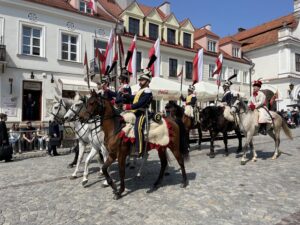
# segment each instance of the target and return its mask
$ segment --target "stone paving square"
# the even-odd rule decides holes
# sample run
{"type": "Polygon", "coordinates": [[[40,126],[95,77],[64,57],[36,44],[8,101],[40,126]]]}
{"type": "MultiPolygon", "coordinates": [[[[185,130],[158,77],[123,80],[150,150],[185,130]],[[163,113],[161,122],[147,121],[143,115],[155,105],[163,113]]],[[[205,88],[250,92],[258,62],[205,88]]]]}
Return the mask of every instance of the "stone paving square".
{"type": "MultiPolygon", "coordinates": [[[[216,141],[216,158],[212,159],[205,155],[209,152],[209,142],[204,143],[200,151],[195,146],[190,154],[190,160],[186,165],[189,181],[188,188],[180,189],[181,174],[178,165],[171,156],[170,175],[164,178],[162,185],[156,192],[150,194],[146,193],[157,178],[160,166],[157,153],[152,151],[141,178],[135,178],[136,171],[127,169],[126,174],[126,190],[123,198],[117,201],[113,199],[112,188],[101,188],[104,177],[98,177],[98,164],[94,160],[90,167],[89,182],[85,188],[81,185],[81,177],[75,180],[68,179],[74,170],[66,167],[73,160],[74,154],[63,155],[58,157],[41,157],[21,159],[10,163],[0,162],[0,224],[11,225],[19,224],[24,225],[54,225],[65,224],[70,225],[89,224],[138,224],[162,224],[245,225],[266,225],[272,224],[285,225],[300,224],[300,141],[300,128],[292,129],[294,141],[287,140],[282,132],[281,149],[284,153],[276,160],[271,159],[274,148],[274,144],[270,137],[258,136],[253,141],[259,155],[256,163],[250,161],[244,166],[240,165],[240,155],[236,156],[237,140],[228,140],[230,154],[227,158],[223,156],[223,141],[216,141]]],[[[112,177],[118,181],[117,164],[112,166],[112,177]]]]}

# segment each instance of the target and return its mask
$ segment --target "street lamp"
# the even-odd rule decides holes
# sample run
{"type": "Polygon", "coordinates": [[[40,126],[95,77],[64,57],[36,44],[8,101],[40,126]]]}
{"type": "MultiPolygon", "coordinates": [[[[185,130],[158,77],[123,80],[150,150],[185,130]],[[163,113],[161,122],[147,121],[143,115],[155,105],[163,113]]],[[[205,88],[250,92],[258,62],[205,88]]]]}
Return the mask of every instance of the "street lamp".
{"type": "Polygon", "coordinates": [[[33,79],[35,78],[33,71],[31,71],[31,73],[30,78],[33,79]]]}
{"type": "Polygon", "coordinates": [[[12,94],[12,88],[13,78],[9,78],[10,88],[10,94],[12,94]]]}

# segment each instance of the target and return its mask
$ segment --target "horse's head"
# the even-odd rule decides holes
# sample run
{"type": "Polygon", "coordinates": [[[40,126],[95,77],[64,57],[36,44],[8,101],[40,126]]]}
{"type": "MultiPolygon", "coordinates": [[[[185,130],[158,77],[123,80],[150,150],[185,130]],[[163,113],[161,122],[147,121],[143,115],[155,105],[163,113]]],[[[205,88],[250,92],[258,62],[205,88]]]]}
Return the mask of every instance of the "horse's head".
{"type": "Polygon", "coordinates": [[[240,98],[236,98],[231,107],[231,112],[233,113],[237,113],[237,114],[241,112],[241,111],[245,112],[247,109],[246,105],[245,104],[240,98]]]}
{"type": "Polygon", "coordinates": [[[68,122],[69,122],[76,119],[76,118],[79,114],[85,110],[86,110],[86,106],[84,101],[80,100],[79,100],[75,102],[66,113],[64,117],[64,120],[68,122]]]}
{"type": "Polygon", "coordinates": [[[51,112],[50,113],[52,116],[53,117],[52,120],[55,120],[60,123],[63,123],[63,119],[65,114],[67,111],[67,107],[65,101],[62,99],[58,100],[60,101],[54,103],[51,109],[51,112]]]}
{"type": "Polygon", "coordinates": [[[79,119],[82,121],[86,121],[88,120],[92,117],[99,116],[97,115],[103,116],[104,114],[105,105],[105,101],[102,97],[97,94],[95,90],[93,90],[90,92],[90,96],[86,101],[86,110],[79,113],[79,119]]]}

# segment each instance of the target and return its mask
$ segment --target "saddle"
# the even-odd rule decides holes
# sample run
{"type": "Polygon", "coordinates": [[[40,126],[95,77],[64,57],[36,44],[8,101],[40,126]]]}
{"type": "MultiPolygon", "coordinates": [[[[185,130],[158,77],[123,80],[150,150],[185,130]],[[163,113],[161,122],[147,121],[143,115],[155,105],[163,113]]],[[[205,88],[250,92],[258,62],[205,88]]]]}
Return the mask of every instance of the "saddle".
{"type": "MultiPolygon", "coordinates": [[[[145,132],[145,140],[148,135],[148,140],[147,140],[150,144],[162,146],[163,147],[168,145],[170,141],[170,132],[166,121],[163,117],[159,122],[159,119],[157,118],[155,120],[151,119],[149,121],[149,132],[147,136],[146,133],[146,129],[145,132]]],[[[134,130],[134,126],[136,119],[135,114],[131,112],[127,111],[126,112],[122,112],[121,115],[123,117],[126,124],[125,127],[122,128],[121,135],[122,136],[124,141],[131,141],[132,143],[135,141],[134,130]]]]}

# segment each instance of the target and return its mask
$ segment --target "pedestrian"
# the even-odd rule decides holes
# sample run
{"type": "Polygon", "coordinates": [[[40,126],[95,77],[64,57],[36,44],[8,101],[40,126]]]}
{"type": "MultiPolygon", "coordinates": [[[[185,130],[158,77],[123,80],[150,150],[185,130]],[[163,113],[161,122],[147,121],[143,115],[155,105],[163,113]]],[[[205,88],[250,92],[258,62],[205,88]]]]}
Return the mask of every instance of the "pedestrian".
{"type": "Polygon", "coordinates": [[[60,146],[60,132],[58,123],[54,120],[55,121],[49,121],[49,131],[48,136],[49,134],[48,151],[48,155],[52,156],[52,152],[54,157],[59,155],[57,152],[57,146],[60,146]]]}
{"type": "Polygon", "coordinates": [[[18,153],[17,152],[21,153],[20,146],[21,148],[20,143],[21,134],[20,132],[19,123],[13,123],[13,124],[9,132],[9,141],[12,146],[14,154],[18,153]]]}
{"type": "Polygon", "coordinates": [[[27,120],[32,121],[34,117],[34,110],[36,103],[34,99],[32,98],[32,94],[30,93],[28,93],[28,95],[25,101],[24,100],[25,116],[27,120]]]}
{"type": "Polygon", "coordinates": [[[8,162],[13,161],[12,158],[13,151],[9,144],[9,138],[7,129],[6,125],[7,115],[2,113],[0,113],[0,160],[5,160],[5,162],[8,162]]]}

